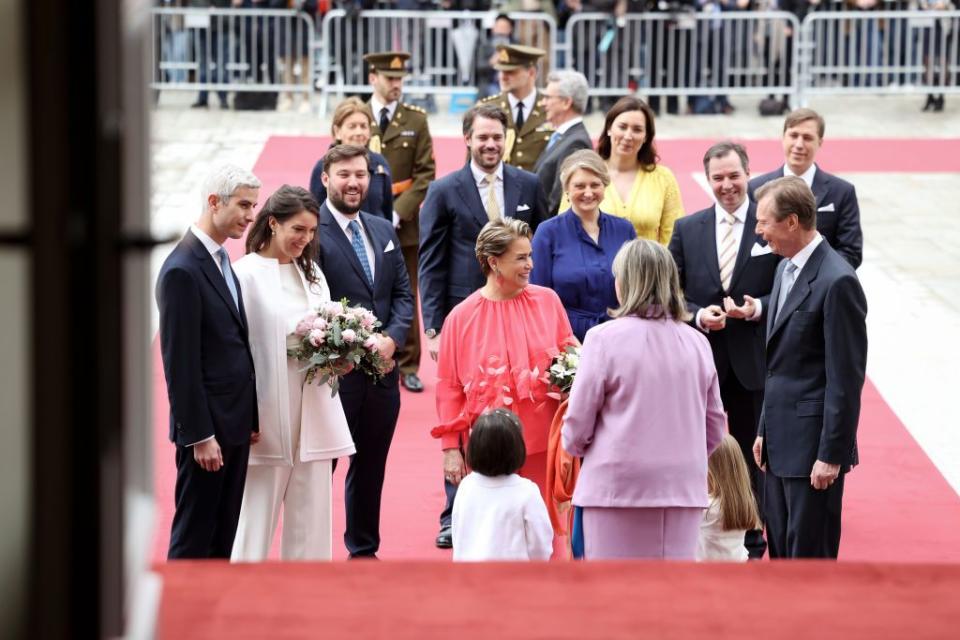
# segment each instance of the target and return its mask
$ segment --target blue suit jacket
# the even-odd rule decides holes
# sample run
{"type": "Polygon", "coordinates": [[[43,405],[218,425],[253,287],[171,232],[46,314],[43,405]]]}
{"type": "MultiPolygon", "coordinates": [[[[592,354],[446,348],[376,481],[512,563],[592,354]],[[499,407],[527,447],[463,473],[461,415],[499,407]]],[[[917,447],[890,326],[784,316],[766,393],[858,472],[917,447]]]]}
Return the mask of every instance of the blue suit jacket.
{"type": "Polygon", "coordinates": [[[240,285],[234,276],[240,304],[238,309],[214,260],[198,238],[189,230],[162,265],[156,287],[156,297],[159,309],[161,351],[170,407],[170,439],[178,445],[188,446],[214,435],[221,445],[239,445],[249,442],[251,431],[259,431],[255,376],[240,285]]]}
{"type": "MultiPolygon", "coordinates": [[[[475,252],[476,241],[482,227],[489,221],[468,162],[463,168],[436,181],[430,185],[420,212],[419,285],[424,328],[440,331],[446,316],[453,307],[485,283],[475,252]]],[[[504,164],[504,216],[527,221],[534,231],[538,224],[547,217],[545,197],[538,178],[535,174],[504,164]]]]}
{"type": "Polygon", "coordinates": [[[776,308],[785,260],[779,265],[767,312],[767,375],[759,433],[764,439],[763,456],[771,472],[780,477],[808,477],[816,460],[839,465],[846,470],[858,463],[856,439],[867,354],[866,300],[854,269],[826,243],[822,241],[799,273],[779,313],[776,308]]]}
{"type": "MultiPolygon", "coordinates": [[[[816,200],[817,210],[817,229],[827,242],[856,269],[862,262],[863,239],[858,202],[854,185],[821,169],[818,165],[811,188],[816,200]]],[[[762,185],[774,179],[783,177],[783,166],[775,170],[753,178],[749,183],[750,198],[755,201],[754,193],[762,185]]]]}
{"type": "MultiPolygon", "coordinates": [[[[713,305],[723,306],[723,298],[727,295],[722,288],[717,250],[715,207],[709,208],[676,220],[669,248],[677,265],[688,308],[694,316],[701,308],[713,305]]],[[[725,380],[731,369],[745,389],[763,390],[765,366],[764,320],[751,321],[728,318],[724,330],[706,333],[711,346],[720,382],[725,380]]],[[[768,307],[774,276],[780,257],[772,253],[750,257],[753,244],[767,245],[755,232],[756,222],[756,203],[750,203],[745,220],[744,229],[732,274],[729,294],[741,305],[745,294],[760,300],[765,311],[768,307]]]]}
{"type": "Polygon", "coordinates": [[[378,216],[362,211],[359,215],[373,247],[374,257],[374,283],[371,288],[352,246],[325,203],[320,210],[318,262],[327,279],[333,300],[348,299],[350,305],[360,305],[372,311],[382,324],[379,331],[391,337],[399,347],[404,344],[415,310],[414,300],[399,241],[391,223],[378,216]]]}
{"type": "MultiPolygon", "coordinates": [[[[365,200],[361,204],[361,209],[380,216],[391,222],[393,213],[392,175],[386,159],[380,154],[368,151],[369,161],[370,182],[365,200]]],[[[322,182],[321,176],[323,169],[322,159],[317,161],[311,173],[309,190],[319,204],[323,204],[327,196],[327,191],[322,182]]]]}

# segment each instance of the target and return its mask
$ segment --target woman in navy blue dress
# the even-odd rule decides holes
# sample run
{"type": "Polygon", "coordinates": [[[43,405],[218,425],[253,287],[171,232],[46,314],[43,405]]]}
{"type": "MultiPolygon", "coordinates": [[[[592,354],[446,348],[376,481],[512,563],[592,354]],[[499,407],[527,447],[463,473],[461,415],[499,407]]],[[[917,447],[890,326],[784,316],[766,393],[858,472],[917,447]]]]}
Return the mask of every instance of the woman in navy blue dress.
{"type": "Polygon", "coordinates": [[[531,283],[552,288],[559,296],[567,313],[575,336],[582,342],[588,329],[609,319],[607,310],[618,306],[612,272],[613,259],[622,245],[636,237],[636,231],[628,220],[601,212],[599,207],[610,179],[605,162],[592,150],[580,150],[570,155],[563,163],[560,173],[561,185],[571,204],[567,211],[540,224],[533,239],[533,269],[530,279],[531,283]]]}
{"type": "MultiPolygon", "coordinates": [[[[370,116],[367,107],[359,98],[351,97],[340,103],[334,111],[332,125],[333,146],[344,143],[357,145],[366,148],[370,140],[370,116]]],[[[386,159],[379,153],[368,151],[370,176],[368,192],[365,200],[361,204],[361,209],[366,212],[382,216],[389,221],[393,221],[393,211],[392,176],[386,159]]],[[[327,194],[321,179],[323,164],[320,159],[313,169],[310,180],[310,191],[320,204],[324,202],[327,194]]]]}

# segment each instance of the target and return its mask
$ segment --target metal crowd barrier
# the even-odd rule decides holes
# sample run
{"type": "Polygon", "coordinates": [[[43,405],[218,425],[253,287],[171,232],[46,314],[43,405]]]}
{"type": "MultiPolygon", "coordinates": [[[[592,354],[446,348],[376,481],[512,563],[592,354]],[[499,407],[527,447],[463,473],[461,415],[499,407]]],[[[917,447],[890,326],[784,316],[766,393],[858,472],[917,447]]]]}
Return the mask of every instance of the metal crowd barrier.
{"type": "Polygon", "coordinates": [[[657,13],[629,14],[618,21],[603,13],[576,14],[567,22],[565,44],[568,67],[586,74],[593,96],[615,96],[636,93],[653,96],[668,95],[690,96],[777,94],[795,94],[798,64],[796,39],[789,34],[799,33],[799,22],[791,12],[763,12],[691,13],[657,13]]]}
{"type": "MultiPolygon", "coordinates": [[[[364,93],[370,90],[363,55],[370,52],[388,50],[401,50],[411,53],[411,74],[405,83],[405,92],[412,95],[475,95],[478,87],[477,56],[483,44],[488,41],[494,16],[493,12],[372,10],[351,15],[340,9],[329,11],[322,20],[318,84],[327,95],[333,94],[339,97],[346,93],[364,93]]],[[[522,44],[539,47],[551,54],[542,63],[541,73],[544,77],[551,60],[555,58],[557,30],[555,20],[547,14],[539,13],[516,12],[509,15],[515,20],[515,35],[522,44]]]]}
{"type": "Polygon", "coordinates": [[[803,102],[816,95],[848,94],[960,93],[960,11],[870,11],[866,12],[830,12],[809,14],[803,22],[801,56],[801,91],[803,102]]]}
{"type": "Polygon", "coordinates": [[[151,89],[230,91],[286,92],[312,93],[314,89],[314,68],[312,62],[316,26],[310,15],[292,10],[276,10],[181,8],[152,8],[153,72],[151,89]]]}

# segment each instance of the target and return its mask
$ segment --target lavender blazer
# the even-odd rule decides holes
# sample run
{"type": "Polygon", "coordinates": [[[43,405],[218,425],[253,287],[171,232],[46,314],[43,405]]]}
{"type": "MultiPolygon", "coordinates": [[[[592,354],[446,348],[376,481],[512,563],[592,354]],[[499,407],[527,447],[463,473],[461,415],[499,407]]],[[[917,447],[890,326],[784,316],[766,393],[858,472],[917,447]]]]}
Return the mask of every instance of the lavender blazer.
{"type": "Polygon", "coordinates": [[[668,319],[648,319],[625,316],[588,330],[562,430],[562,447],[572,455],[583,456],[583,464],[573,496],[573,504],[584,507],[623,507],[632,508],[707,507],[707,457],[719,444],[726,429],[713,355],[706,337],[688,325],[668,319]]]}

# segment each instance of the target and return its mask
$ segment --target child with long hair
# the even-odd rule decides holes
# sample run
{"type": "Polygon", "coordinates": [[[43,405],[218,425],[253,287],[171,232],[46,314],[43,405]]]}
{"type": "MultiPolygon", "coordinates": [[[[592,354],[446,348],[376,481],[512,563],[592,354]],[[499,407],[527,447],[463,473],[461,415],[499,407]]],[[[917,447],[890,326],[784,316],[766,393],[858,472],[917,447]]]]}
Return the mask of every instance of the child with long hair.
{"type": "Polygon", "coordinates": [[[466,462],[471,471],[460,483],[452,510],[453,560],[458,561],[520,560],[548,560],[552,552],[553,530],[545,504],[536,483],[517,475],[527,458],[520,420],[514,413],[505,409],[497,409],[479,417],[472,428],[466,453],[466,462]]]}
{"type": "Polygon", "coordinates": [[[748,552],[743,542],[747,530],[760,528],[760,520],[755,500],[752,493],[748,469],[737,441],[731,435],[725,434],[719,447],[708,458],[708,491],[710,502],[701,523],[696,557],[697,561],[728,561],[743,562],[748,559],[748,552]]]}

